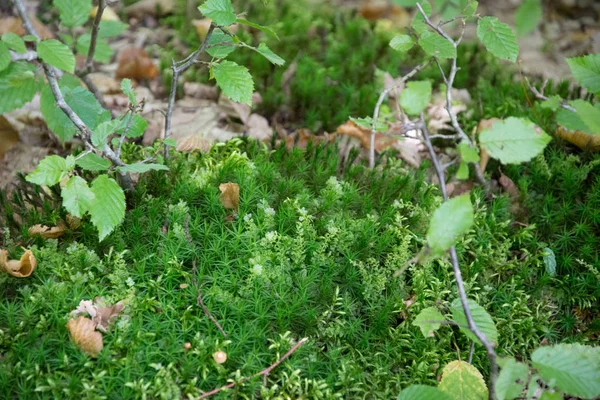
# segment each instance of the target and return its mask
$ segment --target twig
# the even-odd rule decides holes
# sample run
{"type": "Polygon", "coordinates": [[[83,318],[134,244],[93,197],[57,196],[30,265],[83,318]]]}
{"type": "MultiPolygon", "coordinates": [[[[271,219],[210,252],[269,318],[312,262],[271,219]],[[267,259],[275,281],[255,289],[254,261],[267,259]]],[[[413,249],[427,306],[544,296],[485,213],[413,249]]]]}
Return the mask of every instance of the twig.
{"type": "Polygon", "coordinates": [[[458,136],[454,135],[436,134],[435,135],[431,135],[430,138],[431,140],[438,139],[456,140],[458,136]]]}
{"type": "MultiPolygon", "coordinates": [[[[498,373],[498,365],[496,361],[497,357],[494,349],[494,345],[490,342],[485,334],[481,332],[475,323],[469,306],[456,251],[454,244],[450,249],[451,261],[459,295],[464,313],[467,319],[468,327],[485,347],[490,365],[489,394],[489,400],[496,400],[495,390],[495,386],[498,373]]],[[[423,114],[421,114],[421,118],[422,130],[425,142],[433,162],[440,184],[439,184],[443,197],[444,201],[448,201],[448,196],[446,187],[444,170],[442,169],[436,154],[433,148],[425,122],[423,114]]]]}
{"type": "Polygon", "coordinates": [[[16,61],[26,61],[31,62],[37,60],[38,56],[36,51],[29,50],[24,53],[20,54],[13,51],[9,52],[11,53],[11,61],[15,62],[16,61]]]}
{"type": "Polygon", "coordinates": [[[308,338],[304,338],[299,341],[286,352],[281,358],[271,365],[262,371],[250,376],[242,378],[242,379],[236,382],[233,382],[226,385],[203,394],[199,396],[199,399],[206,398],[218,393],[224,390],[232,388],[238,384],[240,384],[258,376],[263,376],[263,383],[266,387],[266,380],[268,376],[272,371],[275,368],[296,351],[300,347],[308,341],[308,338]]]}
{"type": "Polygon", "coordinates": [[[129,131],[131,127],[133,122],[134,110],[130,108],[129,113],[128,120],[125,128],[119,140],[119,142],[116,154],[120,157],[123,144],[127,134],[129,131]]]}
{"type": "MultiPolygon", "coordinates": [[[[545,80],[540,90],[539,91],[530,83],[528,77],[524,77],[528,87],[531,91],[535,95],[537,99],[545,101],[550,99],[548,97],[544,95],[544,90],[549,80],[545,80]]],[[[569,105],[561,101],[559,105],[562,108],[569,111],[576,112],[577,112],[576,109],[569,105]]]]}

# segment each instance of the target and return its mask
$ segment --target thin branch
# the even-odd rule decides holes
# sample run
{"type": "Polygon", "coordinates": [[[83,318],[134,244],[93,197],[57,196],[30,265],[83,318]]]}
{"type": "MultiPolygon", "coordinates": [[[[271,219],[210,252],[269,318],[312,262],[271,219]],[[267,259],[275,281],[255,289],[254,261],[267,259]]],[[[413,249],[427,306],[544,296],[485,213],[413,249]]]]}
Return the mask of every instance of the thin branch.
{"type": "Polygon", "coordinates": [[[436,134],[435,135],[431,135],[430,138],[431,140],[438,139],[455,140],[458,138],[457,135],[456,135],[436,134]]]}
{"type": "MultiPolygon", "coordinates": [[[[525,76],[525,80],[529,89],[532,91],[538,100],[541,100],[545,101],[550,99],[548,97],[544,95],[544,90],[549,80],[545,80],[540,90],[539,91],[530,83],[528,78],[526,77],[525,76]]],[[[569,105],[561,101],[559,105],[562,108],[569,111],[576,112],[577,112],[576,109],[569,105]]]]}
{"type": "Polygon", "coordinates": [[[81,72],[87,75],[93,71],[93,60],[96,48],[98,34],[103,13],[106,7],[106,3],[105,0],[99,0],[98,8],[96,14],[95,18],[93,22],[91,36],[90,45],[87,58],[86,64],[86,68],[81,72]]]}
{"type": "Polygon", "coordinates": [[[29,50],[24,53],[20,54],[13,51],[10,51],[11,55],[11,61],[15,62],[18,61],[26,61],[31,62],[37,60],[38,56],[36,51],[29,50]]]}

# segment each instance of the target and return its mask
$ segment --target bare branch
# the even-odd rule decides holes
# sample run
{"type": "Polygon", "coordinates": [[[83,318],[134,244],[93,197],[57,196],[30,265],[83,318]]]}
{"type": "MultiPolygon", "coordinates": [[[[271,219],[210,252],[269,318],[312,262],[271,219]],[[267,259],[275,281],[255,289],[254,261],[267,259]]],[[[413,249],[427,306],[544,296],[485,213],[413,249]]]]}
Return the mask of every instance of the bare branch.
{"type": "Polygon", "coordinates": [[[36,51],[29,50],[24,53],[20,54],[13,51],[9,52],[11,53],[11,61],[15,62],[18,61],[26,61],[31,62],[37,60],[38,56],[36,51]]]}
{"type": "Polygon", "coordinates": [[[105,0],[99,0],[98,8],[96,14],[95,18],[93,22],[91,36],[90,45],[87,58],[86,64],[86,68],[81,72],[84,74],[88,74],[93,71],[93,60],[96,48],[97,39],[101,21],[103,13],[106,7],[106,3],[105,0]]]}
{"type": "Polygon", "coordinates": [[[431,135],[430,138],[431,140],[438,139],[455,140],[459,137],[456,135],[437,134],[433,135],[431,135]]]}
{"type": "MultiPolygon", "coordinates": [[[[525,80],[528,86],[528,87],[531,91],[535,95],[537,99],[545,101],[550,99],[548,97],[544,95],[544,90],[549,80],[545,80],[539,92],[531,83],[530,83],[528,78],[526,77],[525,76],[525,80]]],[[[569,111],[576,112],[577,112],[576,109],[569,105],[561,101],[562,102],[558,105],[562,108],[569,111]]]]}

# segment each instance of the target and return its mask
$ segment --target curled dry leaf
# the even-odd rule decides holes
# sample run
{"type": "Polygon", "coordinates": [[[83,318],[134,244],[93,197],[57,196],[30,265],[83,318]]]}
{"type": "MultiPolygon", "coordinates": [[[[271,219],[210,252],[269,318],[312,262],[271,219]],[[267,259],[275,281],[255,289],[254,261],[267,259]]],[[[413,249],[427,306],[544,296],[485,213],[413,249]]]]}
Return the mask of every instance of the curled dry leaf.
{"type": "Polygon", "coordinates": [[[4,250],[0,250],[0,271],[4,271],[9,274],[15,277],[22,278],[28,277],[32,274],[36,267],[37,261],[31,250],[26,250],[19,260],[8,260],[8,251],[4,250]]]}
{"type": "Polygon", "coordinates": [[[66,219],[67,224],[71,230],[75,230],[79,228],[81,225],[81,220],[79,217],[75,217],[70,214],[67,214],[66,219]]]}
{"type": "Polygon", "coordinates": [[[295,147],[305,149],[310,141],[316,144],[321,143],[327,142],[331,142],[334,138],[326,134],[325,136],[317,136],[313,134],[310,130],[303,128],[297,130],[288,136],[287,136],[285,140],[287,149],[291,149],[295,147]]]}
{"type": "Polygon", "coordinates": [[[227,359],[227,355],[225,352],[221,351],[218,351],[213,354],[213,358],[217,364],[223,364],[227,359]]]}
{"type": "Polygon", "coordinates": [[[201,135],[192,135],[177,139],[176,150],[182,152],[195,152],[208,153],[211,148],[211,143],[205,138],[201,135]]]}
{"type": "Polygon", "coordinates": [[[556,132],[559,137],[575,145],[581,149],[593,152],[597,152],[600,151],[600,135],[593,135],[586,133],[582,131],[574,131],[568,130],[562,127],[559,127],[556,132]]]}
{"type": "Polygon", "coordinates": [[[519,191],[515,183],[507,176],[501,172],[500,171],[501,176],[500,174],[499,182],[505,192],[512,198],[518,198],[519,196],[519,191]]]}
{"type": "Polygon", "coordinates": [[[47,226],[39,224],[30,227],[28,231],[31,236],[39,235],[43,238],[48,239],[52,239],[57,238],[65,234],[66,228],[64,221],[60,220],[57,225],[51,228],[47,226]]]}
{"type": "Polygon", "coordinates": [[[238,209],[240,196],[239,191],[239,184],[230,182],[219,185],[219,189],[221,192],[220,201],[224,208],[236,210],[236,213],[238,209]]]}
{"type": "Polygon", "coordinates": [[[110,325],[118,316],[124,308],[124,304],[121,300],[113,305],[107,305],[103,297],[96,297],[93,302],[90,300],[81,300],[77,308],[70,313],[71,315],[76,316],[83,314],[88,314],[92,319],[95,328],[103,332],[107,332],[110,325]]]}
{"type": "Polygon", "coordinates": [[[159,72],[157,68],[144,50],[140,48],[133,47],[122,50],[119,57],[117,70],[115,76],[118,79],[122,79],[127,78],[139,80],[148,79],[152,79],[158,76],[159,72]]]}
{"type": "Polygon", "coordinates": [[[69,320],[66,326],[72,338],[77,346],[87,354],[96,358],[103,348],[103,338],[101,333],[96,331],[94,322],[88,318],[80,316],[69,320]]]}

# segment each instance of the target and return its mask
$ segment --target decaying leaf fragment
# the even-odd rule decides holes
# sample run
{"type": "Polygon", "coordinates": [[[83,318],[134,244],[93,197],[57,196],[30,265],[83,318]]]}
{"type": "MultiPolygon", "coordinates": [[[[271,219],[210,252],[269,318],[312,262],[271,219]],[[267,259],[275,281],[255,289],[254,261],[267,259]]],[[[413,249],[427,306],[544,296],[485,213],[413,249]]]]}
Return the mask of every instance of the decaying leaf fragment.
{"type": "Polygon", "coordinates": [[[39,235],[43,238],[49,239],[52,238],[52,239],[57,238],[63,235],[66,231],[66,227],[62,219],[57,225],[51,228],[45,225],[38,224],[30,227],[28,231],[31,236],[39,235]]]}
{"type": "Polygon", "coordinates": [[[19,260],[8,260],[8,251],[4,250],[0,250],[0,271],[4,271],[9,274],[15,277],[22,278],[28,277],[32,274],[36,267],[37,261],[31,250],[26,250],[19,260]]]}
{"type": "Polygon", "coordinates": [[[600,151],[600,135],[594,135],[581,131],[573,131],[566,129],[562,127],[559,127],[556,132],[558,136],[567,141],[575,145],[581,149],[593,152],[597,152],[600,151]]]}
{"type": "Polygon", "coordinates": [[[240,196],[239,191],[239,184],[230,182],[219,185],[219,189],[221,192],[220,201],[224,208],[236,210],[236,213],[238,209],[240,196]]]}
{"type": "Polygon", "coordinates": [[[101,333],[96,331],[94,322],[88,318],[80,316],[69,320],[66,326],[72,338],[77,346],[87,354],[96,358],[103,348],[103,338],[101,333]]]}
{"type": "Polygon", "coordinates": [[[211,148],[211,144],[204,136],[197,134],[191,135],[181,138],[177,139],[176,150],[182,152],[195,152],[208,153],[211,148]]]}
{"type": "Polygon", "coordinates": [[[81,300],[77,308],[70,313],[71,315],[76,316],[87,313],[91,317],[94,324],[94,328],[106,333],[110,325],[118,316],[124,308],[124,304],[121,300],[113,305],[107,305],[103,297],[96,297],[93,302],[90,300],[81,300]]]}
{"type": "Polygon", "coordinates": [[[119,57],[117,70],[115,75],[116,79],[120,79],[127,78],[139,80],[148,79],[152,79],[158,76],[159,72],[157,68],[146,52],[142,48],[129,48],[122,50],[119,57]]]}

